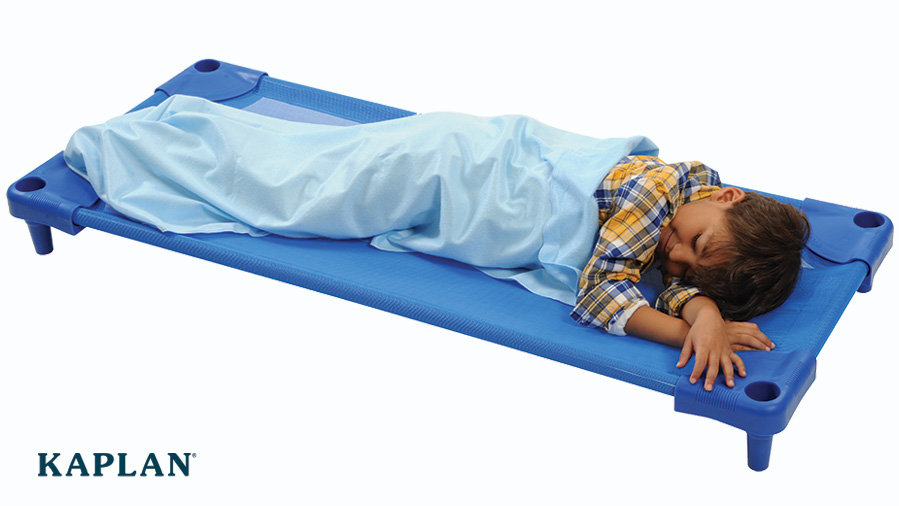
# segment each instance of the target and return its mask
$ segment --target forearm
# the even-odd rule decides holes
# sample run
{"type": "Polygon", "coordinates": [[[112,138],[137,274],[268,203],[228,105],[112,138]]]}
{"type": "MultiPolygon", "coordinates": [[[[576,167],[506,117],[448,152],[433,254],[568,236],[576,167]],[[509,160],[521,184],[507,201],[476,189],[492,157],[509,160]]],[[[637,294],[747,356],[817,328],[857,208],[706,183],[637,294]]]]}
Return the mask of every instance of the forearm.
{"type": "Polygon", "coordinates": [[[717,306],[712,299],[702,296],[695,296],[685,303],[681,311],[682,319],[673,317],[646,306],[639,308],[628,321],[625,327],[626,333],[642,338],[681,349],[681,355],[676,366],[680,368],[686,366],[695,350],[696,361],[689,381],[694,384],[708,367],[704,389],[711,391],[720,368],[725,377],[725,382],[728,387],[734,387],[734,368],[742,378],[746,376],[746,370],[741,358],[735,353],[728,339],[726,325],[717,306]]]}
{"type": "Polygon", "coordinates": [[[721,318],[720,312],[712,299],[704,296],[695,296],[686,303],[682,309],[682,315],[683,319],[674,317],[647,306],[639,308],[631,317],[625,327],[626,332],[631,335],[670,346],[680,348],[684,345],[685,339],[691,327],[700,316],[721,318]]]}
{"type": "Polygon", "coordinates": [[[699,317],[708,318],[714,318],[723,321],[719,309],[714,301],[706,296],[698,295],[686,302],[681,309],[681,315],[688,325],[693,326],[699,317]]]}
{"type": "Polygon", "coordinates": [[[630,318],[625,327],[627,334],[662,344],[678,348],[682,348],[691,326],[685,320],[667,315],[648,306],[642,306],[630,318]]]}

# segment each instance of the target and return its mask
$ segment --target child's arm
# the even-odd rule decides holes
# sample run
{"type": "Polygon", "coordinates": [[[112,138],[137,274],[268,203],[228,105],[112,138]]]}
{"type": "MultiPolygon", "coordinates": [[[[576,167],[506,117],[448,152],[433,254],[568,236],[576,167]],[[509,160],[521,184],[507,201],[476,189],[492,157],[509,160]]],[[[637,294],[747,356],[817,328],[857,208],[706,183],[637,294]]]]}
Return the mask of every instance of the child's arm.
{"type": "Polygon", "coordinates": [[[734,387],[733,373],[735,367],[741,377],[746,377],[746,371],[742,360],[734,351],[728,336],[727,327],[715,302],[710,298],[703,296],[696,296],[686,303],[682,310],[682,316],[690,326],[677,366],[680,368],[685,366],[692,355],[696,355],[695,364],[689,380],[695,384],[707,366],[705,385],[706,391],[711,391],[720,368],[724,374],[727,386],[734,387]]]}
{"type": "Polygon", "coordinates": [[[626,334],[678,348],[683,348],[687,336],[691,328],[689,324],[682,319],[671,316],[647,306],[643,306],[636,310],[627,322],[625,329],[626,334]]]}
{"type": "Polygon", "coordinates": [[[628,334],[670,346],[679,348],[683,351],[676,367],[684,367],[694,352],[698,355],[690,381],[695,382],[706,368],[714,364],[714,374],[707,374],[706,388],[711,389],[724,353],[724,361],[731,365],[722,367],[729,386],[733,385],[733,365],[738,364],[738,374],[745,377],[745,369],[736,355],[737,362],[730,357],[734,350],[771,350],[775,345],[759,329],[757,325],[751,323],[723,321],[713,301],[705,297],[697,296],[684,305],[682,313],[685,319],[673,317],[647,306],[639,308],[628,321],[625,330],[628,334]],[[719,335],[715,331],[717,320],[723,322],[723,330],[728,348],[723,348],[717,340],[719,335]],[[709,360],[713,350],[717,356],[717,360],[709,360]]]}

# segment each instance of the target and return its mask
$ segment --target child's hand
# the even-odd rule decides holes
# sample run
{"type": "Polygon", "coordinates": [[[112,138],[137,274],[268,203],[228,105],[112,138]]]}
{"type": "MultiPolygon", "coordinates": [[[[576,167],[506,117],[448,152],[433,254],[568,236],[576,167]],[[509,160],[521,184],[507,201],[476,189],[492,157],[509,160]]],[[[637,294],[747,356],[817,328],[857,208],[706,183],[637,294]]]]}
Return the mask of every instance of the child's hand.
{"type": "MultiPolygon", "coordinates": [[[[695,364],[690,377],[691,384],[695,384],[706,369],[705,390],[711,391],[720,369],[725,376],[725,381],[728,387],[734,387],[734,368],[741,377],[746,377],[746,371],[742,360],[734,351],[731,345],[731,335],[740,336],[739,340],[747,342],[756,342],[745,337],[745,326],[733,326],[731,334],[727,326],[715,307],[715,311],[702,311],[697,314],[686,337],[677,366],[679,368],[684,367],[694,353],[696,357],[695,364]]],[[[758,340],[758,335],[753,338],[758,340]]]]}
{"type": "Polygon", "coordinates": [[[768,351],[774,349],[775,345],[759,328],[756,324],[748,322],[743,322],[725,321],[725,328],[727,337],[733,351],[759,350],[768,351]]]}

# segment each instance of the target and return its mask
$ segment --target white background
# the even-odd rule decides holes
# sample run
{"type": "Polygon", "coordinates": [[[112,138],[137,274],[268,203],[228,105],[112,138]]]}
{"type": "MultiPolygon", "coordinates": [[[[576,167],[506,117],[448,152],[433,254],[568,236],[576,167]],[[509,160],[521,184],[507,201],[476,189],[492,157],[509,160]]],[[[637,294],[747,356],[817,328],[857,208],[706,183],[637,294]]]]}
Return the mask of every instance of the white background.
{"type": "MultiPolygon", "coordinates": [[[[771,468],[758,474],[745,467],[745,434],[717,422],[677,413],[669,396],[306,290],[90,230],[75,237],[56,232],[56,252],[44,257],[34,255],[24,223],[6,216],[2,226],[2,346],[0,350],[0,504],[630,504],[720,502],[739,504],[785,504],[828,499],[856,505],[891,494],[897,470],[894,304],[899,252],[887,257],[871,293],[856,295],[818,359],[818,378],[785,431],[775,438],[771,468]],[[126,452],[140,460],[148,453],[195,452],[188,478],[37,478],[39,452],[126,452]]],[[[298,2],[288,11],[268,1],[195,5],[188,1],[131,3],[84,1],[19,3],[2,17],[2,181],[8,185],[62,149],[74,129],[120,114],[151,94],[154,88],[199,59],[213,58],[269,72],[271,76],[416,111],[452,110],[480,114],[522,113],[563,129],[599,137],[644,134],[656,141],[666,161],[700,160],[719,170],[728,183],[881,211],[897,219],[896,32],[888,2],[564,2],[298,2]]]]}

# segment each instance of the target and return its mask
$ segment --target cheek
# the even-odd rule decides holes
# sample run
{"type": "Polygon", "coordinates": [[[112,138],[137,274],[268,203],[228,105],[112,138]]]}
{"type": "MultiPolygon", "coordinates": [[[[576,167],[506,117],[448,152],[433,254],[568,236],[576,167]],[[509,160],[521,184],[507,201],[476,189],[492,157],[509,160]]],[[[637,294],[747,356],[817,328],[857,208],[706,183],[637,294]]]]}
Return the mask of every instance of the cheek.
{"type": "Polygon", "coordinates": [[[709,209],[705,206],[706,202],[701,200],[685,204],[679,207],[670,223],[677,225],[676,229],[678,230],[695,227],[697,220],[701,221],[703,217],[709,213],[709,209]]]}
{"type": "Polygon", "coordinates": [[[685,272],[685,266],[672,260],[663,254],[660,254],[658,257],[662,270],[669,275],[682,278],[685,272]]]}
{"type": "Polygon", "coordinates": [[[663,262],[662,266],[667,273],[672,276],[680,278],[683,278],[685,271],[684,267],[679,264],[669,261],[667,262],[663,262]]]}

